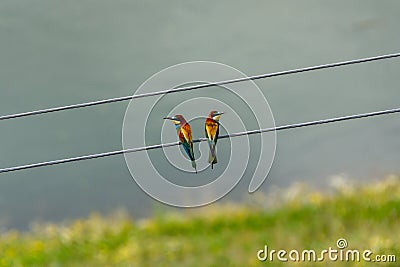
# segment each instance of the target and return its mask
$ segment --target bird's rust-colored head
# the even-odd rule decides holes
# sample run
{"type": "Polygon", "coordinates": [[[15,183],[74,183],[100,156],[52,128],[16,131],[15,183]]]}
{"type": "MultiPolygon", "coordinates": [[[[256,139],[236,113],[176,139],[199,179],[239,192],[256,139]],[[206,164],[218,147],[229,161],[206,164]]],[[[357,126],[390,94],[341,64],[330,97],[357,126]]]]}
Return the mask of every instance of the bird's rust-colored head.
{"type": "Polygon", "coordinates": [[[225,113],[223,112],[219,112],[214,110],[210,112],[208,116],[208,118],[210,118],[214,120],[219,121],[221,115],[225,113]]]}
{"type": "Polygon", "coordinates": [[[186,123],[187,123],[183,116],[178,114],[179,115],[177,115],[170,117],[164,117],[164,119],[166,119],[170,120],[176,125],[182,125],[186,123]]]}

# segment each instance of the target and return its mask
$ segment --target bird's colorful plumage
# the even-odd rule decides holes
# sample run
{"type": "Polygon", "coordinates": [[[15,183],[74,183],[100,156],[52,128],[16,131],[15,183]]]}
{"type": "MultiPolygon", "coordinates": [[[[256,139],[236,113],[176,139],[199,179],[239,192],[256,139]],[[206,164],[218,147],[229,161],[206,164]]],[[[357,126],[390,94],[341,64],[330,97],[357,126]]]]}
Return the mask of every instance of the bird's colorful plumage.
{"type": "Polygon", "coordinates": [[[192,166],[195,170],[197,174],[197,170],[196,165],[194,154],[192,138],[192,132],[189,124],[184,118],[182,115],[176,115],[173,117],[167,117],[163,119],[168,119],[172,121],[175,125],[179,139],[186,153],[190,159],[192,163],[192,166]]]}
{"type": "Polygon", "coordinates": [[[224,112],[212,111],[211,111],[206,119],[205,124],[205,133],[209,146],[210,150],[208,162],[210,163],[213,169],[213,165],[217,163],[216,150],[216,146],[219,134],[219,121],[220,117],[223,113],[224,112]]]}

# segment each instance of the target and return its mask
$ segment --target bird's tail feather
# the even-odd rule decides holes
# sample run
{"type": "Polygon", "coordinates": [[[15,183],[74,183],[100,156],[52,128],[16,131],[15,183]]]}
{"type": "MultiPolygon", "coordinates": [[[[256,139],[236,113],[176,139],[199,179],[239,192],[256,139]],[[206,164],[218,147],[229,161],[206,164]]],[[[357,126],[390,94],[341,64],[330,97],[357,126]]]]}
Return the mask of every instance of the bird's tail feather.
{"type": "Polygon", "coordinates": [[[192,164],[192,166],[195,170],[197,174],[197,168],[196,163],[193,159],[192,164]]]}
{"type": "Polygon", "coordinates": [[[215,149],[210,149],[210,151],[208,161],[211,165],[212,163],[212,167],[213,169],[213,164],[216,164],[218,162],[217,159],[215,151],[215,149]]]}

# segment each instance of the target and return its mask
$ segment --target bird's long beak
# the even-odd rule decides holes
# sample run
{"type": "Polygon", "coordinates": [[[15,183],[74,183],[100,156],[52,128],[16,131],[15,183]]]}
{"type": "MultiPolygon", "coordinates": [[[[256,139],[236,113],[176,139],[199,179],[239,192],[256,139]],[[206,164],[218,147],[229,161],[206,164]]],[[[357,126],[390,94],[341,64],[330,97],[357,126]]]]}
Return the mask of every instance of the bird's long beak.
{"type": "Polygon", "coordinates": [[[219,112],[218,115],[220,115],[224,114],[224,112],[219,112]]]}
{"type": "Polygon", "coordinates": [[[172,119],[171,117],[165,117],[163,119],[173,120],[172,119]]]}

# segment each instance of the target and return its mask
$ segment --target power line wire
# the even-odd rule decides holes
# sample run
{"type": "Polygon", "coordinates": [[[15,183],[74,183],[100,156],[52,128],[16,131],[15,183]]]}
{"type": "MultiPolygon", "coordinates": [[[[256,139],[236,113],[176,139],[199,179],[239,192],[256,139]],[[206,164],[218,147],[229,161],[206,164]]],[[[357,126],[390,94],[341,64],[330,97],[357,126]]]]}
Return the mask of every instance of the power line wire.
{"type": "Polygon", "coordinates": [[[326,64],[283,71],[276,72],[257,75],[245,77],[222,81],[190,86],[153,92],[121,97],[107,99],[83,103],[69,105],[50,108],[6,115],[0,116],[0,121],[5,120],[36,115],[66,110],[75,109],[111,103],[118,102],[147,97],[192,90],[214,86],[218,86],[246,81],[255,80],[286,75],[299,73],[336,67],[355,64],[399,57],[400,53],[393,53],[384,55],[359,59],[326,64]]]}
{"type": "MultiPolygon", "coordinates": [[[[219,139],[223,139],[247,135],[257,134],[275,131],[298,128],[331,123],[336,122],[356,119],[376,116],[389,114],[396,113],[400,113],[400,108],[393,109],[385,110],[380,111],[350,115],[346,116],[318,120],[300,123],[291,124],[269,128],[247,131],[224,135],[220,135],[219,139]]],[[[62,159],[49,161],[30,164],[11,167],[0,169],[0,173],[12,172],[27,169],[60,164],[67,163],[111,156],[117,155],[125,153],[130,153],[142,151],[151,150],[179,145],[180,145],[180,142],[172,142],[170,143],[160,144],[128,149],[107,152],[62,159]]],[[[192,141],[194,142],[201,142],[206,141],[206,138],[200,138],[198,139],[192,141]]]]}

